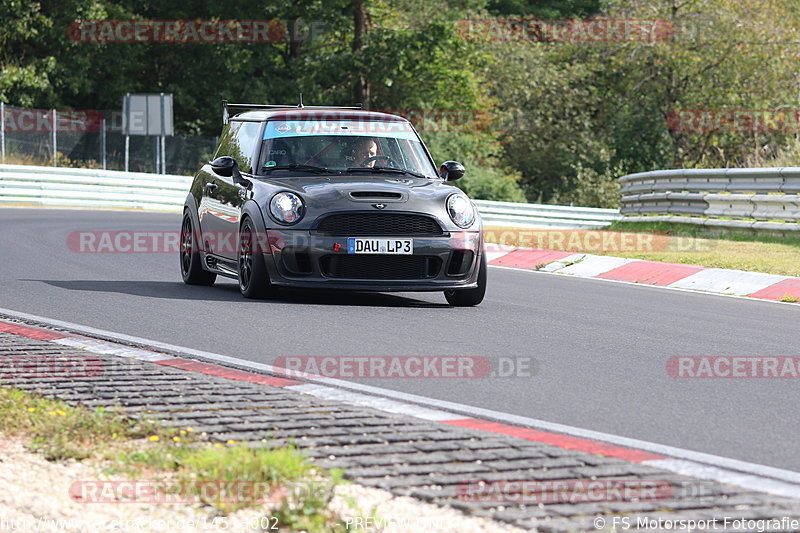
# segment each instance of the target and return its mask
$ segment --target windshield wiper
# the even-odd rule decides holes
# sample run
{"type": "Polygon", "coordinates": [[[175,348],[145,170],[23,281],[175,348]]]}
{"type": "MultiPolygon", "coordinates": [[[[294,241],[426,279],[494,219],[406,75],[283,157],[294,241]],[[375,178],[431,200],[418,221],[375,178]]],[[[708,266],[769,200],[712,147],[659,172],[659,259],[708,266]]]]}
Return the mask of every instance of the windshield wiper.
{"type": "Polygon", "coordinates": [[[363,171],[377,173],[394,173],[407,174],[419,178],[430,179],[428,176],[405,169],[401,169],[390,167],[350,167],[345,170],[348,172],[352,172],[363,171]]]}
{"type": "Polygon", "coordinates": [[[266,166],[261,169],[264,172],[275,170],[301,170],[314,172],[321,173],[333,173],[338,174],[338,171],[333,170],[325,167],[321,167],[312,165],[298,164],[288,164],[290,165],[266,166]]]}

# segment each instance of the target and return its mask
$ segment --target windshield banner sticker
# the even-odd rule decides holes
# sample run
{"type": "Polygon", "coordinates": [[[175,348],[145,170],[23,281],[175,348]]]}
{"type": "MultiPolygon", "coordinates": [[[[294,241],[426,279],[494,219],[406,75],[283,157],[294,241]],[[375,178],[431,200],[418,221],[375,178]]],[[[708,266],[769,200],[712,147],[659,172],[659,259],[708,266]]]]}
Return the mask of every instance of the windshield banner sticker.
{"type": "Polygon", "coordinates": [[[351,136],[368,136],[386,137],[413,140],[417,140],[416,135],[409,123],[399,121],[395,122],[347,120],[292,120],[290,121],[269,121],[266,126],[263,139],[268,139],[307,136],[332,135],[351,136]]]}

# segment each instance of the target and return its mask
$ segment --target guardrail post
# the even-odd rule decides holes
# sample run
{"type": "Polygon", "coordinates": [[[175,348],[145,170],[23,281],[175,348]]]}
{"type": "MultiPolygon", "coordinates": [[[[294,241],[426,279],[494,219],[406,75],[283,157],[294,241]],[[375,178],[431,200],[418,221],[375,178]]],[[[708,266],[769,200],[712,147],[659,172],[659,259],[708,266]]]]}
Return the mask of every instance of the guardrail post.
{"type": "Polygon", "coordinates": [[[4,102],[0,101],[0,161],[5,164],[5,107],[4,102]]]}
{"type": "Polygon", "coordinates": [[[107,167],[107,158],[106,153],[107,149],[106,144],[107,141],[106,136],[106,120],[104,116],[101,121],[101,139],[102,161],[102,167],[105,171],[107,167]]]}
{"type": "Polygon", "coordinates": [[[56,110],[52,108],[51,112],[52,124],[52,135],[53,157],[53,166],[57,168],[57,145],[56,122],[56,110]]]}
{"type": "Polygon", "coordinates": [[[166,128],[165,119],[165,93],[161,92],[160,95],[160,122],[161,128],[159,141],[159,149],[161,174],[166,174],[165,166],[166,160],[165,153],[165,143],[164,141],[166,128]]]}

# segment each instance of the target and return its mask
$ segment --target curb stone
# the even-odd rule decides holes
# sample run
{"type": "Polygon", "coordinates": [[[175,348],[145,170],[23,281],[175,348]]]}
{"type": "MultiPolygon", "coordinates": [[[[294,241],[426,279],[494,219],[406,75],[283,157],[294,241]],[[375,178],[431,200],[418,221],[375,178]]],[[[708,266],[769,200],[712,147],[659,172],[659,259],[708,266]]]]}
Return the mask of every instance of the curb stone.
{"type": "Polygon", "coordinates": [[[183,359],[161,353],[13,322],[0,322],[0,357],[86,357],[88,352],[102,363],[103,374],[70,379],[26,376],[13,367],[0,378],[1,383],[87,407],[119,405],[129,417],[152,416],[173,427],[191,426],[210,441],[236,440],[256,446],[276,446],[292,443],[323,468],[344,468],[346,477],[358,483],[523,528],[542,531],[597,531],[592,521],[598,516],[612,515],[636,517],[644,513],[680,517],[747,517],[757,515],[769,518],[800,517],[800,501],[681,475],[650,465],[666,459],[657,455],[578,438],[463,417],[442,418],[448,413],[383,399],[374,403],[382,408],[347,401],[338,389],[183,359]],[[612,480],[662,480],[672,487],[670,496],[653,501],[580,501],[554,503],[489,501],[481,498],[465,498],[460,488],[482,481],[612,480]]]}

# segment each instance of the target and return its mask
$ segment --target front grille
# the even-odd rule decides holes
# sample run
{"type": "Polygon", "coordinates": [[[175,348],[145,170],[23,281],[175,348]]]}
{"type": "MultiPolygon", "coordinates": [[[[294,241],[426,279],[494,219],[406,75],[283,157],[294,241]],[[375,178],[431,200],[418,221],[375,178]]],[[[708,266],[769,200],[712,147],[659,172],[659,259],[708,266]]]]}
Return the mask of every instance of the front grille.
{"type": "Polygon", "coordinates": [[[392,236],[419,235],[434,236],[443,234],[443,230],[435,220],[426,216],[403,213],[342,213],[328,216],[320,222],[317,228],[318,232],[331,235],[352,236],[392,236]]]}
{"type": "Polygon", "coordinates": [[[427,279],[436,277],[441,267],[441,261],[438,257],[406,255],[400,256],[376,255],[327,255],[321,258],[320,262],[321,270],[324,276],[334,278],[374,280],[400,280],[427,279]]]}

